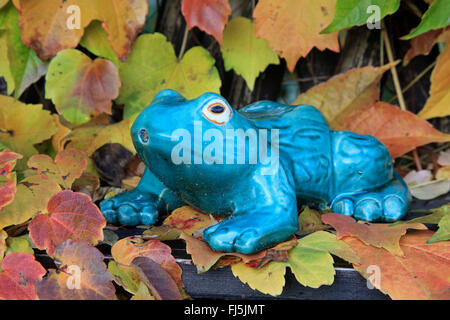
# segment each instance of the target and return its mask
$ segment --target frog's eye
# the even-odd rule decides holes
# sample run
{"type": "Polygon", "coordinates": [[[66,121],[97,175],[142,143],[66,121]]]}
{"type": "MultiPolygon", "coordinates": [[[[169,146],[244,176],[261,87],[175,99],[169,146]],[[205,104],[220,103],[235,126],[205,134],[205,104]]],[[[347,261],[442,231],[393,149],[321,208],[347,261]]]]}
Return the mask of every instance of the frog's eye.
{"type": "Polygon", "coordinates": [[[149,139],[149,137],[148,132],[144,129],[140,129],[139,132],[139,137],[142,143],[147,143],[149,139]]]}
{"type": "Polygon", "coordinates": [[[212,101],[211,101],[203,107],[202,113],[205,118],[209,121],[219,125],[223,125],[230,119],[232,114],[231,109],[228,105],[221,100],[217,99],[212,101]]]}

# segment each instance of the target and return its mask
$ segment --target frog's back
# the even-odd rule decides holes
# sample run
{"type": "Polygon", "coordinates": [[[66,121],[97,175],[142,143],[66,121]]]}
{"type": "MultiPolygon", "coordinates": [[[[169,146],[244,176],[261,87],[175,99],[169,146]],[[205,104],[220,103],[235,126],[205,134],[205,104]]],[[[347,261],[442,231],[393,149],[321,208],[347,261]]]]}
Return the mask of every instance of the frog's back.
{"type": "Polygon", "coordinates": [[[293,171],[293,175],[296,186],[296,194],[306,200],[317,200],[321,202],[327,202],[332,192],[330,180],[332,176],[331,137],[331,131],[324,117],[315,107],[308,105],[298,105],[294,106],[281,104],[269,101],[261,101],[240,109],[239,112],[243,115],[259,129],[279,129],[279,141],[280,157],[285,157],[293,171]]]}

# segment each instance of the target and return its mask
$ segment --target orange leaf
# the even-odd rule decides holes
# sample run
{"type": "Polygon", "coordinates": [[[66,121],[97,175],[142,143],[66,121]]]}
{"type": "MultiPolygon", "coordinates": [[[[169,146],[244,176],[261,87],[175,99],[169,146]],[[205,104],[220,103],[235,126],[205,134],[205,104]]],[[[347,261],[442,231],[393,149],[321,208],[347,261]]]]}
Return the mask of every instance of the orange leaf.
{"type": "Polygon", "coordinates": [[[0,298],[8,300],[34,300],[37,298],[35,284],[36,280],[41,280],[46,273],[46,270],[35,260],[34,256],[28,253],[10,253],[2,260],[1,268],[3,271],[0,275],[0,298]]]}
{"type": "Polygon", "coordinates": [[[216,40],[222,45],[222,37],[224,28],[228,20],[228,18],[231,13],[231,8],[227,0],[182,0],[182,12],[187,22],[188,29],[192,29],[193,27],[197,27],[207,33],[213,35],[216,40]]]}
{"type": "Polygon", "coordinates": [[[11,172],[15,165],[17,160],[22,158],[22,155],[13,152],[9,150],[0,151],[0,209],[13,201],[16,190],[16,174],[11,172]]]}
{"type": "Polygon", "coordinates": [[[357,222],[351,217],[340,214],[332,213],[327,213],[322,215],[322,221],[327,224],[331,225],[337,232],[337,238],[342,239],[348,236],[356,237],[365,243],[380,248],[384,248],[393,254],[401,256],[403,253],[400,247],[399,242],[400,238],[406,233],[407,229],[413,229],[424,230],[428,229],[421,223],[415,223],[392,225],[379,223],[357,222]]]}
{"type": "Polygon", "coordinates": [[[443,241],[429,244],[425,242],[430,238],[433,233],[432,231],[414,231],[402,237],[400,241],[400,247],[404,253],[403,257],[396,256],[385,250],[368,245],[353,237],[347,237],[343,239],[357,254],[360,258],[360,263],[353,266],[357,271],[366,278],[373,280],[372,284],[376,285],[379,279],[379,289],[383,292],[387,294],[393,299],[403,300],[410,299],[414,300],[423,299],[437,299],[450,300],[450,241],[443,241]]]}
{"type": "Polygon", "coordinates": [[[419,55],[428,55],[431,50],[432,49],[443,30],[439,29],[437,30],[431,30],[416,37],[410,40],[410,48],[405,55],[403,60],[404,60],[403,64],[405,65],[411,61],[415,57],[419,55]]]}
{"type": "Polygon", "coordinates": [[[144,257],[149,258],[161,266],[165,270],[168,272],[178,286],[182,288],[184,286],[181,278],[182,270],[171,253],[171,248],[165,244],[158,240],[151,240],[144,242],[137,238],[131,237],[127,237],[116,242],[111,249],[111,254],[116,262],[122,265],[129,266],[136,257],[144,257]]]}
{"type": "Polygon", "coordinates": [[[103,254],[97,249],[85,241],[77,242],[67,240],[57,246],[54,252],[54,256],[61,266],[58,270],[50,269],[48,276],[36,284],[36,287],[39,299],[44,300],[111,300],[115,299],[115,289],[112,280],[111,274],[107,271],[103,254]]]}
{"type": "Polygon", "coordinates": [[[80,193],[76,193],[70,190],[65,190],[59,192],[50,199],[47,208],[50,215],[40,214],[33,219],[29,225],[30,237],[38,249],[46,249],[48,254],[52,255],[54,250],[57,245],[68,239],[76,241],[86,241],[94,245],[98,244],[98,241],[103,240],[103,233],[102,229],[106,226],[106,221],[98,208],[87,195],[80,193]]]}
{"type": "Polygon", "coordinates": [[[257,37],[266,39],[273,50],[278,52],[280,56],[286,59],[288,68],[292,73],[296,64],[300,57],[306,57],[312,48],[315,47],[321,50],[329,49],[336,52],[339,52],[338,32],[327,34],[320,34],[321,31],[332,22],[334,16],[336,0],[259,0],[253,14],[255,21],[255,33],[257,37]]]}
{"type": "Polygon", "coordinates": [[[164,220],[163,225],[179,230],[191,235],[202,229],[214,224],[214,220],[210,219],[212,218],[206,214],[200,212],[191,207],[187,206],[183,206],[175,210],[164,220]]]}
{"type": "Polygon", "coordinates": [[[54,162],[49,156],[42,154],[32,156],[27,163],[30,168],[38,174],[43,174],[47,176],[52,180],[58,183],[66,189],[70,189],[74,181],[82,175],[82,172],[87,168],[87,156],[84,152],[74,149],[69,149],[61,151],[57,154],[54,162]]]}
{"type": "Polygon", "coordinates": [[[136,37],[144,25],[148,9],[148,0],[70,0],[66,1],[60,0],[15,0],[14,4],[19,12],[19,23],[24,44],[33,49],[41,59],[46,60],[54,56],[61,50],[76,47],[80,41],[86,27],[94,20],[99,20],[103,22],[103,27],[108,35],[108,39],[113,49],[120,59],[125,59],[136,37]],[[71,23],[77,20],[77,10],[79,10],[80,25],[72,27],[71,23]]]}
{"type": "Polygon", "coordinates": [[[345,129],[360,134],[366,134],[375,136],[378,139],[389,149],[392,159],[400,156],[414,149],[419,146],[434,142],[445,142],[450,141],[450,135],[441,132],[433,128],[431,124],[425,120],[408,111],[404,111],[394,106],[384,102],[377,102],[369,109],[355,117],[347,117],[342,120],[342,124],[345,129]]]}

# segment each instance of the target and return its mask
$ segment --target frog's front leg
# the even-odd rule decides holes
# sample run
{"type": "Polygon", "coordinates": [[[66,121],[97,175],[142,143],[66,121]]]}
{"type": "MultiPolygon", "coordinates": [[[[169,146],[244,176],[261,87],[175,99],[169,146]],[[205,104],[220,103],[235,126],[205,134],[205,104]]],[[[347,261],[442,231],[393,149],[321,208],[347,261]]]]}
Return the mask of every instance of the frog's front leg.
{"type": "Polygon", "coordinates": [[[147,168],[137,187],[131,190],[101,201],[100,208],[103,214],[109,223],[134,226],[140,224],[151,225],[155,223],[161,210],[170,210],[182,205],[182,201],[162,184],[147,168]]]}
{"type": "Polygon", "coordinates": [[[246,254],[250,254],[272,246],[287,239],[297,231],[298,227],[298,222],[296,197],[292,181],[290,183],[283,174],[281,177],[271,177],[266,180],[262,177],[250,181],[255,184],[255,180],[259,180],[257,186],[249,186],[247,190],[252,190],[253,198],[248,200],[242,193],[236,203],[243,207],[237,207],[235,212],[229,217],[219,223],[204,230],[203,235],[204,240],[208,242],[212,249],[217,251],[234,252],[240,252],[246,254]]]}

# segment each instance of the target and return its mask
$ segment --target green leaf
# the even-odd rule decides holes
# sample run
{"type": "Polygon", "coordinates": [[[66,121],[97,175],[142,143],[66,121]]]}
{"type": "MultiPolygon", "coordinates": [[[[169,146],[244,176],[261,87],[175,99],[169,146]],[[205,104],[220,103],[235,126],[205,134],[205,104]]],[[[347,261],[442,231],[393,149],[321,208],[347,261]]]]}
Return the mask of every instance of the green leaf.
{"type": "Polygon", "coordinates": [[[406,40],[413,38],[422,34],[428,31],[443,28],[450,25],[450,1],[446,0],[435,0],[430,6],[423,16],[421,22],[412,32],[407,35],[402,37],[401,39],[406,40]]]}
{"type": "Polygon", "coordinates": [[[5,255],[15,252],[25,252],[34,255],[34,252],[30,244],[30,240],[27,234],[22,236],[16,237],[8,237],[6,241],[8,248],[5,255]]]}
{"type": "Polygon", "coordinates": [[[59,52],[51,61],[46,78],[45,92],[46,98],[51,99],[55,105],[57,110],[69,121],[76,125],[84,123],[90,120],[91,116],[103,113],[111,114],[112,99],[115,99],[119,93],[120,82],[118,68],[110,61],[105,59],[99,58],[92,60],[82,52],[75,49],[68,49],[59,52]]]}
{"type": "Polygon", "coordinates": [[[119,59],[117,55],[112,48],[108,40],[108,37],[105,31],[102,27],[100,21],[94,21],[89,24],[89,26],[85,29],[83,37],[80,42],[80,45],[88,50],[97,56],[102,57],[108,59],[112,62],[117,66],[119,66],[119,59]]]}
{"type": "Polygon", "coordinates": [[[359,258],[355,253],[345,242],[338,240],[334,234],[323,231],[318,231],[299,240],[297,246],[289,251],[289,259],[285,262],[271,262],[258,269],[248,267],[243,263],[234,264],[231,268],[234,275],[252,288],[267,294],[276,295],[280,294],[285,283],[284,276],[286,267],[290,268],[294,274],[298,282],[305,286],[317,288],[323,285],[329,285],[333,284],[335,271],[331,254],[338,256],[352,263],[359,263],[359,258]]]}
{"type": "Polygon", "coordinates": [[[125,105],[124,118],[132,119],[149,104],[153,98],[160,90],[169,88],[176,90],[187,98],[192,99],[206,92],[213,92],[220,93],[221,81],[217,70],[214,65],[215,61],[210,55],[206,49],[198,46],[192,48],[184,54],[183,58],[179,62],[170,42],[160,33],[140,35],[134,44],[133,49],[127,61],[120,64],[119,70],[122,83],[118,102],[125,105]]]}
{"type": "Polygon", "coordinates": [[[427,240],[427,243],[430,243],[440,241],[450,240],[450,215],[445,215],[440,221],[438,225],[439,229],[433,235],[430,239],[427,240]]]}
{"type": "Polygon", "coordinates": [[[367,23],[369,18],[376,13],[372,10],[369,10],[369,6],[377,6],[380,10],[380,15],[379,20],[381,20],[387,15],[392,14],[397,11],[400,5],[400,0],[338,0],[336,4],[334,18],[331,24],[320,33],[330,33],[355,26],[360,26],[367,23]]]}
{"type": "Polygon", "coordinates": [[[6,31],[7,52],[11,74],[14,80],[15,96],[17,98],[32,84],[38,80],[47,72],[48,64],[39,59],[34,51],[23,44],[21,36],[21,31],[19,27],[19,21],[17,11],[11,3],[0,10],[0,25],[2,29],[6,31]]]}
{"type": "Polygon", "coordinates": [[[7,91],[8,95],[12,94],[13,90],[14,92],[15,86],[14,79],[11,73],[9,61],[8,56],[8,51],[7,32],[5,31],[0,30],[0,76],[4,78],[7,84],[7,91]]]}
{"type": "Polygon", "coordinates": [[[255,30],[254,22],[249,19],[242,17],[237,17],[230,21],[225,28],[223,35],[223,44],[221,48],[226,71],[233,69],[238,74],[242,76],[246,82],[249,88],[253,91],[254,83],[260,72],[264,71],[269,64],[279,64],[279,59],[276,53],[272,51],[265,39],[260,39],[255,37],[255,30]]]}

